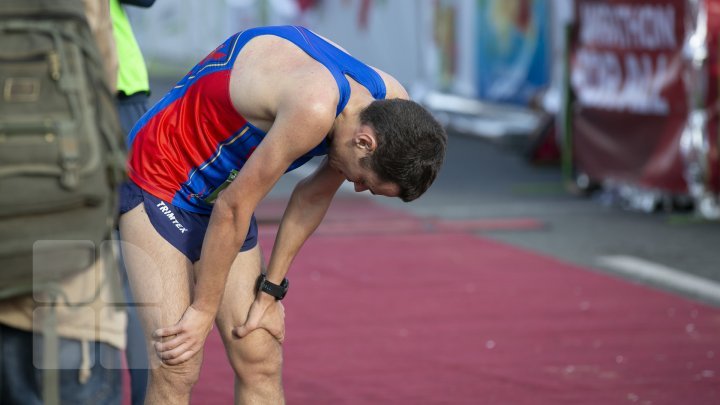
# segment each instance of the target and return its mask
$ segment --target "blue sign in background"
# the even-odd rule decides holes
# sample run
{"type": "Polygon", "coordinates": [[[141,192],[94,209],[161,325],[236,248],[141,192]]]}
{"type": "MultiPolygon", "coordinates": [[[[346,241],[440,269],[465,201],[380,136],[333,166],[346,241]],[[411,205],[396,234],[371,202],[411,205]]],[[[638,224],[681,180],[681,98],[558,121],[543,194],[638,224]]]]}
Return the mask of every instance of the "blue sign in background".
{"type": "Polygon", "coordinates": [[[548,85],[550,80],[551,64],[550,22],[551,16],[549,2],[542,0],[478,0],[477,33],[478,59],[476,64],[477,68],[478,97],[485,100],[518,104],[527,104],[538,91],[548,85]]]}

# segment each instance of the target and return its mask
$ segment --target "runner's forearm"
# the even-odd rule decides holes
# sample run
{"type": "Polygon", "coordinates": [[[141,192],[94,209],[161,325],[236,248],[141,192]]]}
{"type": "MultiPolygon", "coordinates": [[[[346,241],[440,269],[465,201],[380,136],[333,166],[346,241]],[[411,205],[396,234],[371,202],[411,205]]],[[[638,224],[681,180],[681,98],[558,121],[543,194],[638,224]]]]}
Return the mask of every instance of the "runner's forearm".
{"type": "Polygon", "coordinates": [[[279,284],[286,275],[294,258],[304,243],[322,221],[334,195],[334,190],[325,190],[320,194],[313,190],[311,181],[303,180],[294,190],[282,219],[268,267],[268,278],[271,282],[279,284]]]}
{"type": "Polygon", "coordinates": [[[222,200],[218,200],[213,210],[204,241],[200,260],[197,267],[196,278],[197,276],[193,304],[196,308],[207,312],[216,313],[221,301],[230,267],[234,260],[247,235],[251,214],[244,215],[240,212],[236,212],[222,200]]]}

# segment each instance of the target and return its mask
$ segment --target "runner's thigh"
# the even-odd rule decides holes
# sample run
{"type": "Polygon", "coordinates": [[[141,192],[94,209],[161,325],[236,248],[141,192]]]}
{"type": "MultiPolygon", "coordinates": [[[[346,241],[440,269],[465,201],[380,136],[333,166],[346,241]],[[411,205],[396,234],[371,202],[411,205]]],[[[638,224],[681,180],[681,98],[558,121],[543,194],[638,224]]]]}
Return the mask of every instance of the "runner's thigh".
{"type": "Polygon", "coordinates": [[[261,251],[259,245],[247,251],[239,253],[234,261],[229,273],[224,294],[216,321],[232,362],[234,354],[233,348],[241,350],[248,348],[255,348],[259,353],[267,350],[280,351],[280,345],[270,333],[263,329],[255,331],[242,339],[235,338],[232,334],[233,328],[242,325],[245,321],[250,307],[255,297],[254,290],[256,281],[263,266],[261,251]]]}
{"type": "MultiPolygon", "coordinates": [[[[192,263],[180,252],[157,233],[150,222],[143,204],[139,205],[121,216],[119,224],[123,257],[132,289],[136,305],[142,321],[146,339],[150,339],[152,332],[158,328],[171,326],[178,322],[190,303],[193,280],[192,263]]],[[[155,355],[149,357],[155,359],[155,355]]]]}

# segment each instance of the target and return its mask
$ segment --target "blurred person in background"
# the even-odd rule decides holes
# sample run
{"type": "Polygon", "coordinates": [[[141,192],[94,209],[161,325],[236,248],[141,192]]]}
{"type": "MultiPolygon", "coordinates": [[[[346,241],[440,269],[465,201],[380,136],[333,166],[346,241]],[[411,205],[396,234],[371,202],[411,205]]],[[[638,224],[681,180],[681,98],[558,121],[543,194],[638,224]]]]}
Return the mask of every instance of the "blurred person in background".
{"type": "Polygon", "coordinates": [[[199,63],[137,123],[130,135],[129,179],[121,193],[120,229],[125,263],[136,300],[145,304],[139,311],[148,338],[153,340],[147,403],[188,403],[192,387],[198,379],[204,343],[214,322],[218,327],[235,374],[236,403],[284,403],[281,376],[284,310],[280,302],[288,290],[287,272],[297,252],[319,224],[343,181],[353,181],[356,190],[413,201],[429,188],[443,163],[447,138],[441,125],[420,105],[409,100],[407,92],[392,76],[358,61],[336,45],[300,26],[253,28],[232,36],[199,63]],[[300,166],[315,156],[326,156],[314,173],[298,183],[287,205],[266,272],[257,240],[257,225],[252,212],[283,174],[300,166]]]}
{"type": "MultiPolygon", "coordinates": [[[[150,92],[148,73],[141,50],[137,42],[123,5],[130,5],[139,7],[148,8],[154,4],[155,0],[110,0],[110,9],[114,35],[118,57],[117,90],[117,107],[121,126],[124,133],[129,134],[132,128],[147,110],[147,106],[150,92]]],[[[144,403],[148,377],[148,363],[146,345],[126,271],[121,262],[121,271],[125,298],[128,304],[127,309],[128,320],[127,333],[127,345],[125,354],[130,376],[131,400],[132,405],[139,405],[144,403]]]]}
{"type": "MultiPolygon", "coordinates": [[[[122,395],[121,386],[121,352],[125,346],[126,313],[110,303],[117,302],[113,289],[112,279],[116,274],[112,265],[105,267],[103,258],[98,257],[95,265],[63,281],[59,287],[66,300],[53,306],[57,324],[51,332],[60,336],[57,353],[48,354],[43,348],[44,328],[35,311],[43,309],[31,294],[0,300],[0,403],[12,405],[31,405],[44,403],[46,389],[59,390],[59,400],[65,404],[120,404],[122,395]],[[59,387],[44,387],[44,369],[39,367],[46,355],[57,356],[59,387]]],[[[97,43],[104,65],[107,87],[113,91],[116,82],[117,62],[108,1],[83,0],[88,23],[97,43]]]]}

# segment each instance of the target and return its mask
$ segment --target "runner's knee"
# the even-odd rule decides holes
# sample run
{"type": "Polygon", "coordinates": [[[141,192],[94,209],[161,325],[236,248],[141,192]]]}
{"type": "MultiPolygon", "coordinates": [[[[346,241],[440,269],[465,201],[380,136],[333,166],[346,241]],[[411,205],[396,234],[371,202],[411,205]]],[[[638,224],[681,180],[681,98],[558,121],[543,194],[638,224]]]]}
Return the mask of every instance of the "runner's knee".
{"type": "Polygon", "coordinates": [[[175,365],[169,365],[162,362],[150,371],[153,383],[161,384],[170,388],[176,392],[189,392],[193,386],[198,381],[202,359],[202,353],[198,353],[186,362],[175,365]]]}
{"type": "MultiPolygon", "coordinates": [[[[234,364],[234,368],[239,379],[245,383],[249,383],[259,380],[278,378],[281,374],[282,362],[282,353],[280,345],[275,338],[263,330],[254,332],[253,340],[237,346],[233,349],[235,352],[233,357],[236,359],[238,364],[234,364]]],[[[251,339],[250,335],[243,339],[251,339]]]]}

